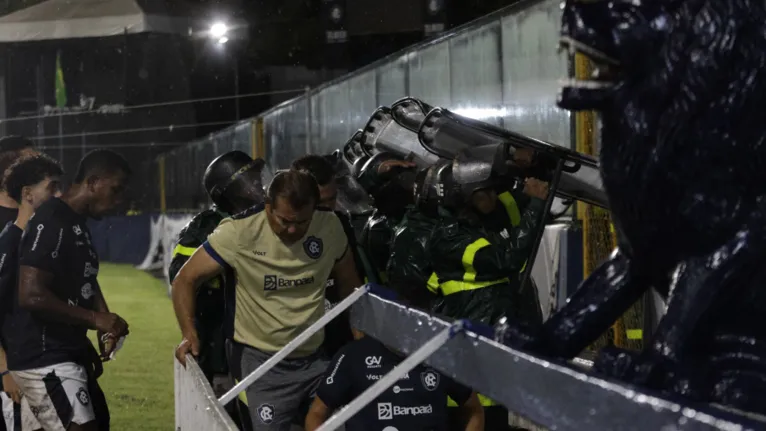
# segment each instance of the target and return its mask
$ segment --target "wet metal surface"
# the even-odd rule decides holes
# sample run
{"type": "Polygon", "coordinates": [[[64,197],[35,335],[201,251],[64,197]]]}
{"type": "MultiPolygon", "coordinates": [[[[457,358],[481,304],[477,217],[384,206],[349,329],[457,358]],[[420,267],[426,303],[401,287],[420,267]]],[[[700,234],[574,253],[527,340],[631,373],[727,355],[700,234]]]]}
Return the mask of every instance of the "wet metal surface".
{"type": "MultiPolygon", "coordinates": [[[[496,400],[514,412],[552,430],[663,430],[751,430],[766,429],[766,423],[749,419],[710,407],[686,405],[664,399],[630,386],[605,380],[568,366],[543,360],[511,349],[472,332],[458,336],[432,356],[426,363],[496,400]]],[[[450,324],[434,317],[408,308],[370,293],[352,307],[352,324],[364,332],[399,350],[409,354],[450,324]]],[[[483,328],[475,328],[480,332],[490,332],[483,328]]]]}

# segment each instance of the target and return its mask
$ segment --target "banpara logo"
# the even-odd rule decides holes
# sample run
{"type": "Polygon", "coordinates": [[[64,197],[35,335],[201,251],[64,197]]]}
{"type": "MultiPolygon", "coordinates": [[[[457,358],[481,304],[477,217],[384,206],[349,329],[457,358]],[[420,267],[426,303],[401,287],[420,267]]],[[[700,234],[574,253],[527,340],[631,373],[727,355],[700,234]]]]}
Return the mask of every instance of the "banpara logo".
{"type": "Polygon", "coordinates": [[[377,403],[378,415],[378,420],[391,420],[398,416],[415,416],[431,414],[433,413],[433,409],[432,405],[418,406],[395,406],[390,403],[377,403]]]}

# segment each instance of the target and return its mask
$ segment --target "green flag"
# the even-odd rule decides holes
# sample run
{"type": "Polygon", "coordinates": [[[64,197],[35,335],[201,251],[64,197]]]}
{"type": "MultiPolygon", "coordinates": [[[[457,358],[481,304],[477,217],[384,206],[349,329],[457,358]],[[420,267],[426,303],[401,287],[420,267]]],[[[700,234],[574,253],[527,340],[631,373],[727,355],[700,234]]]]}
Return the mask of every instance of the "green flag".
{"type": "Polygon", "coordinates": [[[56,65],[55,90],[56,106],[60,108],[67,106],[67,99],[66,90],[63,71],[61,63],[61,51],[59,50],[57,54],[56,65]]]}

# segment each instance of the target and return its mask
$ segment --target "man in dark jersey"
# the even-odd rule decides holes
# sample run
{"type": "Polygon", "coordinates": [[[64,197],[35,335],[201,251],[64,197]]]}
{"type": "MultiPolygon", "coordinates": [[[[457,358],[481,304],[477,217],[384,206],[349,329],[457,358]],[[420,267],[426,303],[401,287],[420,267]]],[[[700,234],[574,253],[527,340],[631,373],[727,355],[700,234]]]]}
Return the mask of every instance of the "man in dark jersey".
{"type": "MultiPolygon", "coordinates": [[[[2,185],[2,181],[3,175],[7,168],[20,158],[26,156],[36,154],[31,141],[25,138],[17,136],[7,136],[0,139],[0,229],[10,222],[13,222],[16,218],[18,209],[18,205],[7,193],[2,185]]],[[[15,383],[10,375],[7,374],[2,376],[2,380],[0,380],[0,394],[4,391],[8,393],[13,393],[18,392],[18,387],[15,383]]],[[[5,370],[7,369],[5,361],[0,364],[0,369],[5,370]]],[[[0,420],[0,431],[4,431],[5,424],[0,420]]],[[[3,417],[14,419],[13,415],[9,413],[3,417]]],[[[4,352],[1,359],[5,360],[4,352]]],[[[14,409],[13,404],[9,408],[14,409]]]]}
{"type": "MultiPolygon", "coordinates": [[[[215,206],[196,215],[180,232],[169,268],[169,276],[171,284],[178,273],[191,256],[205,241],[223,219],[239,213],[255,205],[263,203],[264,195],[261,175],[265,164],[263,159],[254,160],[242,151],[230,151],[216,158],[208,165],[203,178],[203,185],[215,206]]],[[[216,393],[221,396],[231,385],[216,385],[213,378],[217,375],[230,375],[226,355],[224,324],[225,308],[224,287],[226,280],[220,275],[201,284],[197,289],[195,316],[195,325],[200,341],[200,350],[197,362],[216,393]]],[[[237,404],[226,405],[227,410],[237,424],[246,431],[253,426],[248,414],[246,394],[242,392],[237,404]]]]}
{"type": "Polygon", "coordinates": [[[94,369],[93,346],[87,337],[87,329],[98,330],[99,347],[103,358],[109,358],[119,340],[128,334],[128,324],[119,316],[110,312],[97,281],[99,262],[86,223],[88,217],[98,218],[108,213],[119,204],[131,172],[126,160],[116,153],[106,150],[95,150],[84,157],[79,166],[72,185],[60,198],[52,198],[39,207],[25,229],[19,249],[18,303],[9,319],[15,330],[6,334],[8,366],[40,424],[47,431],[93,431],[105,428],[98,423],[91,389],[98,369],[94,369]]]}
{"type": "Polygon", "coordinates": [[[44,155],[36,155],[19,159],[5,171],[5,176],[3,180],[4,192],[19,205],[16,221],[8,222],[0,234],[0,329],[0,344],[3,348],[0,352],[0,371],[3,375],[5,394],[2,399],[5,430],[11,431],[29,431],[41,429],[20,389],[7,370],[5,334],[12,336],[15,329],[12,324],[6,325],[6,316],[10,314],[16,298],[16,290],[18,267],[18,249],[23,231],[35,210],[44,202],[53,197],[59,197],[61,193],[61,183],[60,178],[63,173],[61,166],[55,161],[44,155]]]}
{"type": "MultiPolygon", "coordinates": [[[[17,136],[7,136],[0,139],[0,178],[3,178],[5,171],[15,162],[22,157],[37,154],[31,141],[25,138],[17,136]]],[[[4,187],[0,187],[0,226],[5,226],[8,222],[12,222],[16,219],[18,204],[14,199],[10,197],[4,187]]]]}
{"type": "MultiPolygon", "coordinates": [[[[465,431],[484,431],[484,412],[477,395],[471,389],[457,383],[434,369],[421,364],[384,392],[376,399],[365,407],[345,424],[346,431],[407,431],[412,430],[445,431],[449,429],[449,417],[447,403],[447,396],[458,403],[465,419],[465,431]]],[[[305,426],[306,431],[313,431],[328,419],[333,412],[348,404],[403,361],[404,357],[371,337],[365,336],[339,349],[328,367],[306,419],[305,426]]],[[[427,307],[429,303],[421,303],[418,297],[406,297],[407,291],[400,291],[402,301],[414,306],[427,307]]]]}
{"type": "MultiPolygon", "coordinates": [[[[338,185],[336,181],[336,172],[334,167],[327,157],[316,155],[307,155],[292,162],[292,169],[308,172],[315,178],[319,187],[319,206],[329,209],[334,210],[340,220],[347,237],[349,246],[353,254],[358,273],[363,276],[365,272],[358,253],[355,234],[347,214],[335,210],[338,197],[338,185]]],[[[353,340],[348,313],[344,312],[326,326],[323,347],[324,352],[331,357],[343,346],[353,340]]],[[[326,301],[326,311],[336,305],[342,298],[335,285],[335,280],[331,277],[327,282],[325,295],[326,301]]]]}

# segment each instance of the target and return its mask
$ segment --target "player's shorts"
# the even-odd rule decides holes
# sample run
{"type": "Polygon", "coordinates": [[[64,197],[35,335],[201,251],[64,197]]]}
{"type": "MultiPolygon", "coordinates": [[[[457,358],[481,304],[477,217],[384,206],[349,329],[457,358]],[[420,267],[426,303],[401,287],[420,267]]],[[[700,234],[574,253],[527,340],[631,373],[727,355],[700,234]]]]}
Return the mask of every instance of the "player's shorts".
{"type": "MultiPolygon", "coordinates": [[[[294,423],[303,424],[309,403],[315,394],[324,373],[329,363],[317,354],[304,358],[289,358],[283,360],[253,384],[246,390],[247,404],[254,431],[289,431],[294,423]]],[[[251,347],[229,341],[231,369],[235,379],[240,380],[264,363],[272,356],[251,347]]]]}
{"type": "Polygon", "coordinates": [[[52,366],[22,371],[11,371],[25,398],[29,404],[29,408],[46,431],[66,431],[71,422],[80,425],[95,421],[95,416],[90,394],[88,388],[88,378],[85,368],[74,363],[60,363],[52,366]]]}
{"type": "MultiPolygon", "coordinates": [[[[0,400],[2,404],[3,421],[5,425],[5,430],[10,431],[32,431],[41,430],[42,428],[30,409],[27,399],[23,397],[20,404],[15,403],[5,392],[0,393],[0,400]]],[[[0,430],[3,430],[2,425],[0,425],[0,430]]]]}

